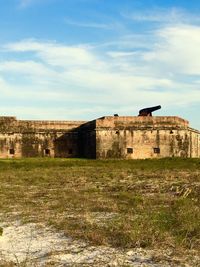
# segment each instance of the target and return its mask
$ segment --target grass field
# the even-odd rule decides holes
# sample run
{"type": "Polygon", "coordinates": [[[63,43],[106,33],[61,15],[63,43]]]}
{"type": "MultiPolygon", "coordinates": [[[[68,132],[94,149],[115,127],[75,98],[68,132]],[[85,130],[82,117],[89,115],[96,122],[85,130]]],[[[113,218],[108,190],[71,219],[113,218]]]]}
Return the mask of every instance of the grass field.
{"type": "Polygon", "coordinates": [[[24,223],[31,222],[41,222],[48,226],[50,225],[74,238],[83,239],[95,245],[110,245],[116,247],[131,248],[129,247],[164,248],[171,247],[179,249],[200,249],[200,160],[194,159],[175,159],[125,161],[121,160],[107,161],[72,159],[51,159],[38,158],[38,159],[0,160],[0,210],[2,217],[8,220],[20,220],[24,223]]]}

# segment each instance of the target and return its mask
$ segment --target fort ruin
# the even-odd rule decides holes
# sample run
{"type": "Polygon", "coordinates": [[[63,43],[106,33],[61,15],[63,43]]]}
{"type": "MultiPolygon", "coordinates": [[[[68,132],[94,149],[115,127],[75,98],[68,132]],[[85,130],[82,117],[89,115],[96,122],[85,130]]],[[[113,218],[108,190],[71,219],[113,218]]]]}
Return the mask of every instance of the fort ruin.
{"type": "Polygon", "coordinates": [[[179,117],[167,116],[118,116],[117,114],[114,116],[107,116],[96,119],[92,121],[46,121],[18,120],[14,117],[0,117],[0,158],[42,157],[84,158],[99,159],[115,158],[120,159],[135,159],[154,158],[171,157],[200,158],[200,132],[189,127],[189,122],[179,117]]]}

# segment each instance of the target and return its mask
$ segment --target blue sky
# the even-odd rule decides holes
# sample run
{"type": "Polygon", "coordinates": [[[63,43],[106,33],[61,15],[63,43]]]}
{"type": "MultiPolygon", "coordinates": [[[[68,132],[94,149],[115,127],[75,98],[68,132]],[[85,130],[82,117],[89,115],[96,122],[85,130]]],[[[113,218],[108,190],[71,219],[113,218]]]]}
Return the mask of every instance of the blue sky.
{"type": "Polygon", "coordinates": [[[0,0],[0,82],[1,102],[0,109],[1,115],[14,115],[21,119],[89,120],[106,115],[117,113],[121,115],[137,115],[140,108],[161,104],[163,109],[154,114],[161,115],[179,116],[189,120],[192,127],[200,129],[199,111],[200,97],[200,1],[196,0],[185,1],[167,0],[65,0],[0,0]]]}

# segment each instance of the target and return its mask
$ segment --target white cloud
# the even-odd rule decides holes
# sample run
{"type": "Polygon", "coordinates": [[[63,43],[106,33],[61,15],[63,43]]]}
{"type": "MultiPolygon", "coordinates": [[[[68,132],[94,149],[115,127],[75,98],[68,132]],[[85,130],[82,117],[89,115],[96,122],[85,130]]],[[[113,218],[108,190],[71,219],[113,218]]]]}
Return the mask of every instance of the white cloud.
{"type": "Polygon", "coordinates": [[[89,28],[105,29],[113,29],[114,25],[112,24],[99,23],[93,22],[85,22],[75,21],[68,18],[64,18],[66,19],[64,20],[66,24],[78,27],[89,28]]]}
{"type": "Polygon", "coordinates": [[[200,54],[200,27],[194,26],[182,25],[178,25],[180,26],[170,27],[164,28],[158,31],[157,32],[157,39],[161,41],[155,45],[152,51],[143,54],[144,61],[148,62],[152,62],[160,68],[162,64],[166,70],[167,69],[175,74],[176,73],[187,75],[200,75],[200,60],[199,62],[200,54]]]}
{"type": "Polygon", "coordinates": [[[194,13],[192,14],[188,13],[187,10],[182,9],[180,8],[174,7],[172,8],[155,8],[148,10],[142,10],[141,12],[135,11],[131,12],[129,11],[125,13],[122,13],[122,16],[133,21],[140,22],[148,22],[167,23],[174,23],[172,24],[181,23],[199,23],[200,21],[199,15],[194,13]]]}
{"type": "Polygon", "coordinates": [[[0,64],[0,72],[4,72],[17,73],[34,76],[39,75],[37,76],[41,76],[52,77],[50,76],[55,74],[55,72],[54,71],[46,67],[42,64],[34,61],[25,61],[21,62],[17,61],[5,61],[1,63],[0,64]]]}
{"type": "Polygon", "coordinates": [[[137,39],[136,35],[123,38],[116,43],[112,42],[112,47],[107,48],[87,46],[82,45],[76,46],[69,46],[52,42],[40,42],[36,40],[25,40],[16,43],[8,44],[4,47],[4,52],[8,52],[13,56],[13,60],[0,62],[0,73],[4,79],[2,84],[0,79],[1,90],[7,91],[7,87],[17,99],[39,99],[45,103],[50,102],[52,106],[55,100],[60,107],[51,108],[54,110],[48,114],[50,119],[54,111],[54,117],[58,118],[60,113],[60,108],[65,113],[78,118],[78,115],[86,114],[86,111],[90,113],[91,117],[101,116],[110,112],[127,112],[131,113],[144,105],[151,105],[158,104],[170,106],[184,106],[199,103],[200,99],[199,81],[200,79],[200,64],[198,60],[200,56],[200,27],[184,25],[175,25],[177,26],[164,27],[152,33],[150,38],[145,43],[145,36],[141,36],[137,39]],[[15,53],[19,55],[24,52],[24,57],[18,61],[15,59],[15,53]],[[11,83],[7,76],[11,77],[15,76],[16,84],[11,83]],[[26,77],[32,77],[28,84],[26,77]],[[137,49],[133,40],[133,39],[137,41],[137,49]],[[121,40],[124,46],[119,47],[120,42],[121,40]],[[31,61],[29,58],[31,52],[31,61]]]}
{"type": "Polygon", "coordinates": [[[45,43],[39,42],[32,40],[27,40],[16,43],[10,44],[9,43],[6,47],[7,50],[15,52],[34,52],[40,60],[43,60],[44,62],[54,66],[67,67],[69,64],[69,66],[78,65],[82,66],[90,64],[94,64],[96,63],[96,59],[91,52],[90,52],[88,47],[74,46],[66,46],[55,43],[45,43]]]}

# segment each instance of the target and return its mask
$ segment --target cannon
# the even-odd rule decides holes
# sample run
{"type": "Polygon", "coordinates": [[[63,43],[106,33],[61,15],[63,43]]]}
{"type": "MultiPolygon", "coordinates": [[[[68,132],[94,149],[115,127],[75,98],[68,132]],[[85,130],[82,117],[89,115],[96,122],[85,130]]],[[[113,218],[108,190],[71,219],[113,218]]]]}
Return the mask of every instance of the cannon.
{"type": "Polygon", "coordinates": [[[159,105],[157,106],[151,107],[142,109],[139,111],[139,115],[137,116],[152,116],[152,112],[156,111],[157,110],[161,109],[161,106],[159,105]]]}

